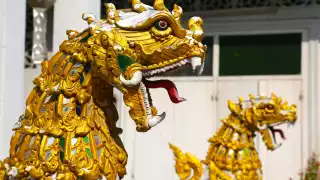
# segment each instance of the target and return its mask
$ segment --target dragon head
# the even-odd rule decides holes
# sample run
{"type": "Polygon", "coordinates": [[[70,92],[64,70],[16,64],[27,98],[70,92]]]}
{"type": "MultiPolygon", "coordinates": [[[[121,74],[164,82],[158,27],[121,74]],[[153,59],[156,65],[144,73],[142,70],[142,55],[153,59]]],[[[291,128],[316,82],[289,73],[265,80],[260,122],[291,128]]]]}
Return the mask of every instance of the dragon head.
{"type": "Polygon", "coordinates": [[[196,75],[201,75],[203,68],[206,49],[207,47],[201,43],[204,36],[203,29],[203,20],[197,16],[188,20],[188,29],[183,28],[179,19],[184,11],[176,4],[171,12],[165,7],[163,0],[155,0],[153,7],[142,3],[140,0],[129,0],[132,4],[132,9],[127,9],[117,10],[112,3],[105,4],[107,16],[106,20],[96,20],[92,14],[83,15],[83,19],[87,20],[92,37],[87,42],[92,43],[93,58],[94,60],[93,67],[95,74],[103,79],[117,88],[123,93],[125,104],[130,107],[129,113],[131,117],[136,123],[137,127],[137,131],[146,131],[160,122],[165,118],[165,112],[161,113],[157,113],[157,109],[153,104],[149,88],[166,88],[172,103],[178,103],[186,100],[180,97],[174,83],[168,80],[164,80],[152,81],[147,79],[156,75],[160,75],[165,72],[179,69],[190,65],[196,75]]]}
{"type": "Polygon", "coordinates": [[[280,128],[278,130],[276,127],[282,124],[286,123],[289,125],[295,124],[297,118],[296,113],[296,105],[288,105],[287,101],[283,102],[281,98],[272,93],[271,97],[267,97],[263,96],[255,97],[252,95],[250,95],[250,100],[244,101],[240,96],[238,104],[228,101],[229,108],[232,112],[238,116],[244,123],[247,128],[253,132],[259,131],[262,136],[266,146],[270,150],[274,150],[279,147],[280,147],[281,143],[277,143],[276,137],[276,133],[279,133],[282,139],[286,139],[286,138],[283,132],[280,128]]]}

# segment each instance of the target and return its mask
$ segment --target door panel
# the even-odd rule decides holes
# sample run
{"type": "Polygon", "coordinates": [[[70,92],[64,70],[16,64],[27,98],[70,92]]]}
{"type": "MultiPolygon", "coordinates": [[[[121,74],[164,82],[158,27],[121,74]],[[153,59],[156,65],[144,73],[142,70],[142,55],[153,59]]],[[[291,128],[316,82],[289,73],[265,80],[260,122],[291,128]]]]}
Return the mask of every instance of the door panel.
{"type": "Polygon", "coordinates": [[[180,94],[187,98],[187,101],[183,103],[174,106],[174,133],[173,131],[174,136],[173,143],[179,147],[184,151],[187,151],[196,156],[200,159],[204,159],[208,148],[209,144],[207,140],[211,137],[215,130],[213,128],[215,121],[213,117],[214,112],[212,111],[213,107],[213,102],[211,98],[213,85],[211,83],[205,82],[180,82],[176,84],[178,85],[180,94]]]}
{"type": "Polygon", "coordinates": [[[279,126],[284,132],[288,140],[283,141],[281,147],[273,152],[266,150],[265,146],[261,140],[260,148],[260,155],[263,165],[264,179],[269,180],[278,180],[289,179],[289,177],[295,179],[299,179],[298,174],[302,168],[301,166],[302,162],[302,134],[301,117],[301,104],[299,98],[301,91],[301,80],[264,80],[260,82],[260,92],[264,94],[269,94],[273,92],[277,95],[282,97],[283,100],[287,100],[289,104],[293,104],[293,103],[297,105],[297,111],[298,119],[294,127],[287,128],[287,125],[283,125],[279,126]]]}
{"type": "Polygon", "coordinates": [[[165,90],[161,89],[151,89],[151,93],[155,106],[158,108],[159,112],[166,111],[167,115],[166,119],[155,128],[146,133],[136,133],[136,137],[134,151],[134,179],[143,180],[160,180],[167,179],[169,180],[178,179],[174,167],[174,156],[168,144],[170,142],[180,147],[183,151],[187,151],[195,155],[202,160],[205,157],[208,146],[207,140],[214,131],[212,125],[214,121],[212,107],[212,102],[211,98],[212,90],[212,81],[201,82],[193,82],[177,81],[176,83],[180,96],[185,97],[187,101],[177,104],[173,104],[170,100],[165,90]]]}
{"type": "Polygon", "coordinates": [[[134,180],[145,180],[150,179],[154,180],[173,179],[174,165],[172,154],[167,143],[172,142],[173,136],[174,109],[174,105],[170,100],[165,90],[161,89],[151,89],[150,91],[154,106],[157,107],[159,113],[161,113],[165,110],[167,115],[165,120],[149,131],[145,133],[136,133],[136,140],[134,146],[135,146],[134,153],[130,155],[134,157],[134,180]]]}

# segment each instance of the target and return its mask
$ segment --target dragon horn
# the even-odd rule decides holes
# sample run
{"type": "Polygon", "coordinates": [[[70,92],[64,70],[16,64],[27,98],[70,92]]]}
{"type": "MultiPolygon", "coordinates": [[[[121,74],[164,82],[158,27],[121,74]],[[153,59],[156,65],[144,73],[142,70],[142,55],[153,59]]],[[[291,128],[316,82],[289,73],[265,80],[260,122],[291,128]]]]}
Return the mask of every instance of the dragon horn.
{"type": "Polygon", "coordinates": [[[167,10],[168,12],[168,10],[165,5],[164,2],[164,0],[155,0],[153,5],[154,9],[159,10],[167,10]]]}
{"type": "Polygon", "coordinates": [[[179,6],[176,4],[174,4],[174,9],[173,7],[172,13],[176,19],[176,20],[180,21],[180,17],[181,17],[183,13],[183,9],[179,6]]]}
{"type": "Polygon", "coordinates": [[[147,10],[145,7],[147,5],[143,4],[140,0],[128,0],[128,2],[132,4],[132,9],[137,12],[140,13],[144,11],[148,11],[147,10]]]}

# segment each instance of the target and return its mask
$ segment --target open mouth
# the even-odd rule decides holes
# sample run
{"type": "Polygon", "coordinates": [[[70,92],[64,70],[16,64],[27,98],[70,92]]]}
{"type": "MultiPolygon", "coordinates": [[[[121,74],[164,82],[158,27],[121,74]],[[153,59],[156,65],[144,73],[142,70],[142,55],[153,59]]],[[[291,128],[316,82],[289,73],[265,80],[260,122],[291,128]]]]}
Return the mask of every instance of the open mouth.
{"type": "Polygon", "coordinates": [[[159,80],[151,81],[146,78],[148,78],[167,72],[177,71],[178,70],[186,67],[187,66],[191,66],[193,70],[196,75],[200,75],[202,73],[203,69],[203,63],[201,63],[201,58],[199,57],[190,57],[192,58],[187,58],[176,62],[166,66],[155,69],[143,71],[143,77],[144,77],[141,82],[140,89],[145,96],[145,101],[148,99],[147,103],[145,102],[145,105],[150,105],[153,103],[152,102],[149,89],[152,88],[165,88],[168,93],[170,100],[174,103],[179,103],[185,101],[186,99],[179,96],[178,90],[173,82],[169,80],[159,80]]]}
{"type": "Polygon", "coordinates": [[[121,82],[126,86],[130,87],[138,85],[141,92],[143,96],[143,101],[146,112],[149,127],[153,127],[159,123],[166,117],[165,111],[159,115],[153,114],[152,110],[153,110],[152,100],[150,95],[149,88],[163,88],[167,90],[170,100],[174,103],[179,103],[185,101],[186,99],[179,96],[178,90],[173,82],[169,80],[161,80],[151,81],[146,79],[156,75],[161,74],[165,72],[177,70],[179,68],[186,67],[186,65],[191,65],[193,72],[197,75],[201,75],[204,67],[204,64],[201,57],[196,56],[176,61],[168,64],[171,60],[162,64],[167,63],[168,65],[157,68],[151,69],[147,68],[141,71],[137,71],[133,73],[131,80],[126,80],[121,74],[119,78],[121,82]]]}
{"type": "Polygon", "coordinates": [[[156,115],[157,118],[154,118],[152,114],[152,100],[151,95],[149,89],[156,88],[162,88],[166,90],[170,99],[173,103],[179,103],[185,101],[186,101],[186,99],[180,96],[177,89],[175,85],[172,81],[168,80],[156,80],[152,81],[147,79],[148,78],[164,73],[164,72],[175,71],[188,66],[191,66],[193,70],[196,75],[200,75],[202,72],[203,68],[203,64],[200,57],[191,57],[193,58],[189,58],[181,60],[171,64],[160,68],[149,70],[142,71],[143,77],[140,83],[140,89],[142,93],[146,110],[147,118],[149,119],[149,124],[150,126],[154,126],[160,122],[165,118],[165,112],[159,115],[156,115]],[[153,118],[155,122],[150,122],[150,120],[153,120],[153,118]]]}
{"type": "MultiPolygon", "coordinates": [[[[281,143],[279,143],[279,139],[278,141],[277,138],[276,134],[279,134],[282,139],[282,140],[286,140],[288,138],[285,135],[285,134],[281,128],[277,126],[284,124],[285,122],[280,122],[282,123],[272,124],[274,125],[269,125],[267,126],[272,135],[272,140],[274,145],[279,146],[281,145],[281,143]],[[279,128],[276,128],[277,127],[279,128]]],[[[288,123],[288,127],[290,127],[294,125],[294,123],[288,122],[285,123],[288,123]]]]}

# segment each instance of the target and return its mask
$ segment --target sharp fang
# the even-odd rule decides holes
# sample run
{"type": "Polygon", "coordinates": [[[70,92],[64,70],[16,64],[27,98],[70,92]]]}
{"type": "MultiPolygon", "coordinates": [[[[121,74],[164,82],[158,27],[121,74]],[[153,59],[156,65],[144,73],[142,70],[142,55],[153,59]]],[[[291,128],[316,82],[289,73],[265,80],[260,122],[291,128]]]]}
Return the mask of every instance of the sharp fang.
{"type": "Polygon", "coordinates": [[[201,65],[200,69],[197,74],[199,77],[202,73],[204,68],[204,61],[201,65]]]}
{"type": "Polygon", "coordinates": [[[199,74],[201,67],[202,63],[201,62],[201,58],[199,57],[193,57],[189,59],[190,64],[191,63],[193,71],[198,74],[199,74]]]}
{"type": "Polygon", "coordinates": [[[278,144],[274,147],[274,150],[278,149],[282,144],[282,143],[278,144]]]}
{"type": "Polygon", "coordinates": [[[120,76],[120,80],[125,86],[129,86],[130,87],[138,85],[141,82],[142,78],[142,72],[140,71],[136,71],[133,75],[132,79],[128,80],[126,80],[121,74],[120,76]]]}
{"type": "Polygon", "coordinates": [[[164,111],[162,114],[158,115],[155,116],[150,119],[149,118],[148,124],[150,128],[151,126],[151,128],[155,126],[165,119],[166,115],[166,114],[164,111]]]}
{"type": "Polygon", "coordinates": [[[263,130],[267,128],[267,125],[265,124],[260,125],[262,124],[258,124],[258,128],[261,130],[263,130]]]}

